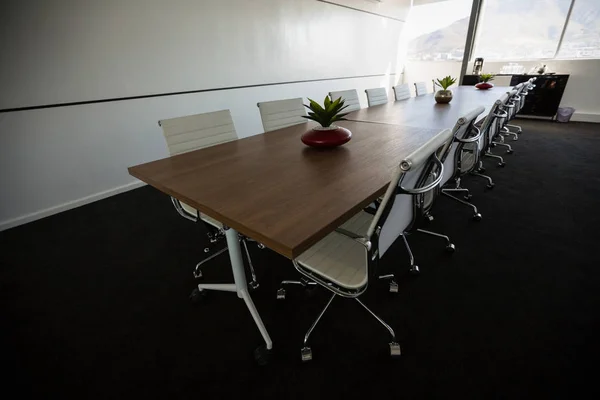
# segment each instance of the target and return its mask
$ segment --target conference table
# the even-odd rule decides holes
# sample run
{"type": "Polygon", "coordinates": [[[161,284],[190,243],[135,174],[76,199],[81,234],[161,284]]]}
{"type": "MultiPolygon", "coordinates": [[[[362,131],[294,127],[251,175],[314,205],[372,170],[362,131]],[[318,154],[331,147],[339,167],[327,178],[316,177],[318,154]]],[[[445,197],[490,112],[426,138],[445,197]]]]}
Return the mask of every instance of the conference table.
{"type": "MultiPolygon", "coordinates": [[[[452,128],[459,117],[480,106],[485,106],[487,111],[503,93],[510,91],[513,87],[495,87],[489,90],[479,90],[471,86],[459,86],[452,89],[453,95],[452,101],[447,104],[437,104],[433,99],[433,94],[415,97],[400,101],[391,101],[385,104],[361,109],[350,113],[345,117],[350,120],[365,122],[394,124],[399,125],[423,127],[437,129],[452,128]]],[[[485,118],[486,111],[478,116],[478,121],[485,118]]]]}
{"type": "Polygon", "coordinates": [[[272,349],[272,341],[248,291],[238,234],[244,235],[288,258],[293,259],[330,233],[353,215],[382,195],[390,181],[392,171],[405,157],[443,129],[452,128],[460,116],[482,104],[487,110],[508,88],[499,88],[485,92],[469,87],[454,88],[455,97],[451,104],[436,105],[432,94],[355,111],[347,116],[348,120],[337,124],[352,131],[352,140],[343,146],[332,149],[318,149],[306,147],[300,140],[302,134],[313,127],[313,123],[304,123],[214,146],[131,167],[129,173],[159,190],[190,205],[205,214],[223,223],[235,284],[202,284],[203,289],[235,292],[246,304],[265,342],[258,350],[272,349]]]}

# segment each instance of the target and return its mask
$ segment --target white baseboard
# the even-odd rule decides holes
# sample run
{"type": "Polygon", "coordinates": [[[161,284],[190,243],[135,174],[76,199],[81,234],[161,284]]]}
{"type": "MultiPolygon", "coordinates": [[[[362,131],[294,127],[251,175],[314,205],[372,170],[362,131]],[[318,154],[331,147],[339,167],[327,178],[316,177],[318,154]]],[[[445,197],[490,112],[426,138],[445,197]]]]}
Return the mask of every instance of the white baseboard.
{"type": "Polygon", "coordinates": [[[600,123],[600,114],[586,113],[581,113],[575,112],[571,118],[571,121],[581,122],[585,122],[600,123]]]}
{"type": "Polygon", "coordinates": [[[137,180],[130,183],[97,193],[78,199],[45,209],[24,215],[8,220],[0,221],[0,231],[4,230],[36,220],[90,203],[146,185],[145,183],[137,180]]]}

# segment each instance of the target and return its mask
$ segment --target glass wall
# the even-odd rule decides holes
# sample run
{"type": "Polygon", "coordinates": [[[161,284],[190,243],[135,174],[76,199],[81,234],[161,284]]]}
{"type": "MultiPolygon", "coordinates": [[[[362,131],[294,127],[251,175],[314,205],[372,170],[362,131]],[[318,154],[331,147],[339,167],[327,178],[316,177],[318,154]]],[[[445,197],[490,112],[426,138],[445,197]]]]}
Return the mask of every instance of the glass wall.
{"type": "Polygon", "coordinates": [[[562,43],[556,58],[580,59],[581,58],[600,58],[600,0],[576,0],[573,6],[573,8],[562,43]]]}

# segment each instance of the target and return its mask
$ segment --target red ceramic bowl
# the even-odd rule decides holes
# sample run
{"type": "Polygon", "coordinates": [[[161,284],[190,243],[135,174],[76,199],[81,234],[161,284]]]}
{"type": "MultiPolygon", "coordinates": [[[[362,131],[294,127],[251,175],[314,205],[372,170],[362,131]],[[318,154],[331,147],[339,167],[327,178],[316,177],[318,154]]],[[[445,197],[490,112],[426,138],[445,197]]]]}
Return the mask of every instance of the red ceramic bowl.
{"type": "Polygon", "coordinates": [[[351,139],[352,134],[348,129],[341,127],[333,126],[326,128],[315,128],[310,130],[303,134],[301,138],[302,142],[308,146],[324,148],[331,147],[336,147],[345,144],[351,139]]]}

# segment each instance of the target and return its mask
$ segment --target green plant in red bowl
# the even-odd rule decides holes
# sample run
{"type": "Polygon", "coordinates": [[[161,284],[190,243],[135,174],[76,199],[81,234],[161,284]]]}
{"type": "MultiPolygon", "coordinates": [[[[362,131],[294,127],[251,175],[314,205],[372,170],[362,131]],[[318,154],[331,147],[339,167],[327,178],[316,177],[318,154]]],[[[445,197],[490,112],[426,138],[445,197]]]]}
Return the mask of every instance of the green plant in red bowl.
{"type": "Polygon", "coordinates": [[[481,90],[486,90],[491,88],[495,85],[489,82],[492,81],[495,77],[495,75],[491,74],[481,74],[479,77],[480,81],[479,83],[475,85],[475,87],[481,90]]]}
{"type": "Polygon", "coordinates": [[[352,134],[348,129],[335,125],[334,122],[347,120],[344,117],[349,113],[341,113],[347,106],[341,97],[333,101],[326,95],[322,106],[315,101],[309,98],[309,105],[303,105],[310,110],[307,116],[302,117],[318,122],[320,126],[313,128],[302,135],[301,139],[304,144],[313,147],[335,147],[347,143],[351,138],[352,134]]]}

